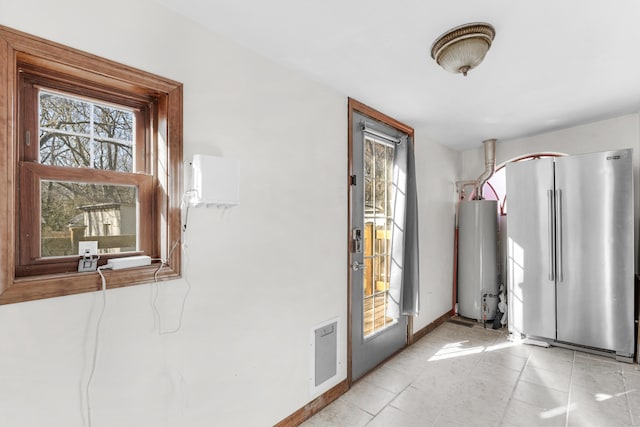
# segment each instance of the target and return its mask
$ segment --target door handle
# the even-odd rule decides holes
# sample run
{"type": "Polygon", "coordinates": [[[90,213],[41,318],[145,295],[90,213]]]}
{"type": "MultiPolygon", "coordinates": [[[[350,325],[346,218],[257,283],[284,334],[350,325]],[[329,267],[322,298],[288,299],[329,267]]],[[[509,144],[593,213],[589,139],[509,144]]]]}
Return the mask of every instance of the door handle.
{"type": "Polygon", "coordinates": [[[557,251],[558,265],[558,280],[563,283],[563,220],[562,191],[557,189],[557,201],[556,199],[557,207],[557,218],[556,220],[558,225],[557,240],[558,247],[557,251]]]}
{"type": "Polygon", "coordinates": [[[548,196],[548,234],[549,256],[549,280],[554,282],[555,278],[555,254],[554,231],[554,226],[553,201],[554,197],[553,194],[553,190],[548,190],[547,194],[548,196]]]}
{"type": "Polygon", "coordinates": [[[359,228],[354,228],[352,231],[352,252],[357,254],[362,252],[362,230],[359,228]]]}
{"type": "Polygon", "coordinates": [[[356,261],[354,261],[351,266],[352,270],[354,271],[358,271],[363,269],[366,267],[365,263],[360,263],[356,261]]]}

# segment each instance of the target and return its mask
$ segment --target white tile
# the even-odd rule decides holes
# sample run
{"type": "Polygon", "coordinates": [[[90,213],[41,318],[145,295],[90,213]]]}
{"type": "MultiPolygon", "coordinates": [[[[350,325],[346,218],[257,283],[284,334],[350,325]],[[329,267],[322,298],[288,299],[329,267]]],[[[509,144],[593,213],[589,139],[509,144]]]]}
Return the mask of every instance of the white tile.
{"type": "Polygon", "coordinates": [[[396,395],[396,394],[372,384],[361,381],[352,387],[349,391],[339,398],[369,413],[369,414],[374,415],[381,411],[396,395]]]}
{"type": "Polygon", "coordinates": [[[623,373],[627,374],[631,374],[640,375],[640,365],[635,363],[623,363],[621,364],[623,371],[623,373]]]}
{"type": "Polygon", "coordinates": [[[391,406],[386,406],[366,427],[421,427],[428,426],[431,425],[422,419],[411,416],[404,413],[398,409],[391,406]]]}
{"type": "Polygon", "coordinates": [[[574,410],[576,411],[570,411],[567,426],[572,427],[629,427],[633,426],[629,419],[629,414],[611,414],[600,411],[574,410]]]}
{"type": "Polygon", "coordinates": [[[435,427],[496,427],[500,425],[498,421],[492,418],[488,419],[481,416],[474,416],[464,412],[463,414],[457,415],[452,418],[450,414],[443,414],[437,419],[433,425],[435,427]]]}
{"type": "Polygon", "coordinates": [[[571,374],[574,357],[574,351],[555,347],[546,348],[536,347],[532,349],[527,365],[536,368],[554,372],[560,375],[564,375],[568,376],[571,374]]]}
{"type": "Polygon", "coordinates": [[[590,412],[617,413],[626,414],[626,418],[630,417],[629,408],[629,403],[627,393],[623,391],[613,394],[603,392],[598,389],[594,390],[572,385],[570,395],[570,406],[573,412],[590,412]]]}
{"type": "Polygon", "coordinates": [[[486,346],[473,344],[466,342],[460,341],[442,345],[428,360],[429,362],[440,363],[447,363],[451,362],[461,364],[475,365],[481,359],[483,354],[486,350],[486,346]]]}
{"type": "Polygon", "coordinates": [[[496,399],[490,395],[477,395],[468,393],[452,396],[448,405],[444,407],[442,412],[436,420],[435,425],[439,426],[452,425],[481,426],[498,426],[507,406],[507,401],[496,399]]]}
{"type": "Polygon", "coordinates": [[[572,385],[570,395],[569,425],[575,426],[586,425],[597,425],[627,426],[632,424],[627,394],[623,391],[615,394],[611,394],[604,392],[600,389],[591,389],[578,386],[572,385]]]}
{"type": "Polygon", "coordinates": [[[513,399],[509,403],[502,421],[501,425],[507,427],[523,427],[540,426],[561,427],[565,426],[566,418],[566,406],[549,410],[536,407],[521,401],[513,399]]]}
{"type": "Polygon", "coordinates": [[[616,372],[619,373],[623,372],[623,363],[614,360],[609,358],[604,358],[586,357],[586,354],[577,352],[574,363],[574,368],[578,370],[587,370],[591,371],[596,370],[599,372],[607,373],[611,372],[612,373],[616,372]]]}
{"type": "Polygon", "coordinates": [[[381,366],[374,371],[367,375],[362,380],[362,382],[372,384],[396,394],[405,389],[413,380],[412,376],[398,370],[385,366],[381,366]]]}
{"type": "Polygon", "coordinates": [[[446,360],[430,363],[412,383],[412,386],[421,390],[426,393],[442,392],[452,390],[457,384],[468,376],[475,365],[467,360],[461,360],[446,360]]]}
{"type": "Polygon", "coordinates": [[[528,359],[504,352],[496,351],[484,351],[480,364],[486,369],[493,369],[497,370],[504,369],[508,369],[520,372],[524,367],[528,359]]]}
{"type": "Polygon", "coordinates": [[[420,340],[402,352],[407,353],[412,355],[420,359],[428,360],[430,358],[442,347],[442,345],[433,343],[425,340],[420,340]]]}
{"type": "Polygon", "coordinates": [[[636,425],[640,425],[640,375],[630,374],[625,374],[623,378],[624,380],[626,393],[631,414],[632,420],[636,425]]]}
{"type": "Polygon", "coordinates": [[[603,370],[601,366],[595,366],[588,368],[579,368],[575,366],[572,374],[571,385],[575,385],[589,390],[598,393],[617,394],[625,391],[622,372],[618,371],[611,371],[603,370]]]}
{"type": "Polygon", "coordinates": [[[509,342],[503,331],[484,330],[479,324],[471,328],[445,323],[358,383],[346,394],[325,410],[328,414],[321,416],[317,415],[304,426],[361,426],[363,422],[372,427],[455,426],[565,426],[622,426],[631,425],[634,420],[640,427],[640,366],[624,364],[608,359],[557,347],[545,348],[509,342]]]}
{"type": "Polygon", "coordinates": [[[384,364],[385,367],[391,368],[401,372],[414,378],[418,376],[425,368],[428,363],[428,356],[423,356],[414,352],[410,353],[405,350],[384,364]]]}
{"type": "Polygon", "coordinates": [[[442,411],[447,402],[448,396],[438,390],[434,390],[430,393],[426,393],[413,387],[408,387],[393,400],[389,405],[399,410],[408,416],[420,419],[424,421],[426,425],[432,423],[442,411]]]}
{"type": "Polygon", "coordinates": [[[510,341],[503,337],[501,337],[492,344],[492,346],[488,347],[488,351],[494,351],[498,353],[504,353],[519,357],[526,359],[530,356],[531,352],[535,347],[518,342],[514,342],[510,341]]]}
{"type": "Polygon", "coordinates": [[[519,381],[514,391],[513,398],[529,404],[533,406],[548,410],[562,407],[567,405],[568,401],[568,393],[531,383],[524,381],[519,381]]]}
{"type": "Polygon", "coordinates": [[[571,378],[571,371],[560,373],[527,365],[527,366],[522,373],[521,380],[531,383],[554,389],[564,392],[568,392],[569,390],[571,378]]]}
{"type": "Polygon", "coordinates": [[[464,396],[487,398],[497,402],[500,401],[506,403],[513,392],[519,377],[519,373],[515,371],[506,369],[499,371],[491,369],[485,370],[478,367],[458,383],[453,395],[454,399],[464,396]]]}
{"type": "Polygon", "coordinates": [[[349,403],[342,400],[338,399],[308,420],[301,424],[302,427],[326,427],[351,426],[355,427],[364,426],[374,417],[372,415],[349,403]]]}

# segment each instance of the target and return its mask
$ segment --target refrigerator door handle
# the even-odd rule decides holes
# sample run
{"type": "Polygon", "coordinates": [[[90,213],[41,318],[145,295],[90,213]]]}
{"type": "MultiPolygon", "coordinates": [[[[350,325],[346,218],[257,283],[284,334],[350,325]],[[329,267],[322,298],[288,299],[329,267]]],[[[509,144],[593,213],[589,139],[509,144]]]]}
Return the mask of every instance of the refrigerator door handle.
{"type": "Polygon", "coordinates": [[[553,190],[548,190],[547,194],[548,196],[548,233],[549,255],[549,281],[555,281],[555,263],[554,265],[555,254],[554,235],[554,228],[553,201],[554,197],[553,194],[553,190]]]}
{"type": "Polygon", "coordinates": [[[558,270],[557,274],[559,282],[563,282],[564,278],[563,277],[563,222],[562,199],[562,190],[556,190],[557,219],[556,219],[558,226],[557,234],[557,238],[558,248],[557,247],[558,270]]]}

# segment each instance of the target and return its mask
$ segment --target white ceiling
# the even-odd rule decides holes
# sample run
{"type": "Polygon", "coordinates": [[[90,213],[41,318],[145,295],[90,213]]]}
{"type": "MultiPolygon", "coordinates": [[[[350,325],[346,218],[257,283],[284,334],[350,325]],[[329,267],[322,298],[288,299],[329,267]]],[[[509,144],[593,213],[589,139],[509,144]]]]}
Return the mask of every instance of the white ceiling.
{"type": "Polygon", "coordinates": [[[285,66],[299,70],[304,74],[418,129],[439,143],[458,149],[477,147],[486,138],[511,139],[633,112],[640,111],[640,1],[636,0],[442,0],[316,0],[157,0],[162,4],[251,49],[285,66]],[[430,46],[436,38],[451,27],[475,21],[489,22],[496,28],[496,38],[484,62],[465,77],[444,72],[430,57],[430,46]]]}

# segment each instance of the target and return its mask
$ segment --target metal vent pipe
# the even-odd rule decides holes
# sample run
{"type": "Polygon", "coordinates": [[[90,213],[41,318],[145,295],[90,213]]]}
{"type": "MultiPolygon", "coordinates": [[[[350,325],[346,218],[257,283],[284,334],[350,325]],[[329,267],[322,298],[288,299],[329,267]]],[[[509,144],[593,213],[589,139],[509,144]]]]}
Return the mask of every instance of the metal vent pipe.
{"type": "Polygon", "coordinates": [[[497,139],[489,139],[482,142],[484,146],[485,166],[485,170],[484,171],[477,180],[476,189],[477,187],[475,200],[476,199],[480,200],[483,199],[483,187],[486,182],[492,177],[495,172],[496,167],[495,146],[497,139]]]}

